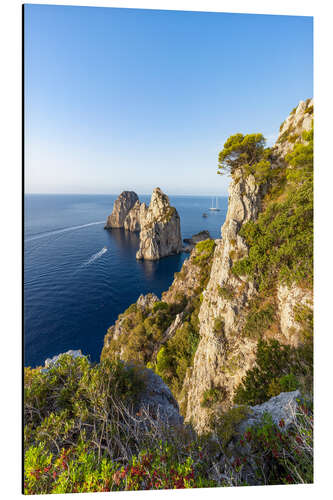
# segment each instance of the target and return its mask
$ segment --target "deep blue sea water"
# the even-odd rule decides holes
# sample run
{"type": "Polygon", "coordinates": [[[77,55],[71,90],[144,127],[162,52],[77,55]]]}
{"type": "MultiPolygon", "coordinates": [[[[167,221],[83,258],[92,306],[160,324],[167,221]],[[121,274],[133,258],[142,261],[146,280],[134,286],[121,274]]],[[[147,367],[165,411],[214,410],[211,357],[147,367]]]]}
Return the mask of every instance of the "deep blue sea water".
{"type": "MultiPolygon", "coordinates": [[[[24,274],[24,339],[25,365],[36,366],[42,364],[46,358],[71,349],[80,349],[94,361],[99,361],[105,333],[121,313],[143,293],[153,292],[159,296],[171,285],[175,271],[179,271],[188,254],[168,257],[156,262],[137,261],[135,256],[139,243],[138,234],[126,232],[121,229],[107,231],[103,229],[107,217],[111,212],[116,195],[25,195],[24,274]]],[[[182,238],[189,237],[200,230],[207,229],[213,238],[220,237],[221,226],[225,219],[227,208],[227,197],[219,198],[220,212],[208,212],[211,202],[211,197],[185,196],[170,196],[170,201],[177,209],[181,219],[182,238]],[[203,212],[208,214],[207,218],[202,217],[203,212]]],[[[149,203],[150,196],[141,195],[139,200],[149,203]]]]}

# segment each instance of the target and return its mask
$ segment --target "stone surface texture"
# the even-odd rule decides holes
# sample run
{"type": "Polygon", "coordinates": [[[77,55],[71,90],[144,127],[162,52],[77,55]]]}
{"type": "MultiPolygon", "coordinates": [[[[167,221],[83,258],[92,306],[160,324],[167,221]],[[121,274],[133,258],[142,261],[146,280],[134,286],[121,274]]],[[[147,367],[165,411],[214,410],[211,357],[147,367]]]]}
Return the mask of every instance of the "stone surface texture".
{"type": "Polygon", "coordinates": [[[171,255],[180,253],[182,247],[182,243],[180,227],[180,219],[177,210],[173,207],[171,207],[168,196],[162,192],[161,188],[155,188],[152,194],[150,204],[145,217],[141,222],[140,243],[140,247],[136,255],[136,259],[155,260],[171,255]]]}
{"type": "Polygon", "coordinates": [[[138,201],[138,197],[136,193],[132,191],[123,191],[114,202],[113,211],[108,217],[106,222],[105,229],[120,228],[124,227],[124,223],[125,219],[129,212],[136,203],[138,201]]]}
{"type": "Polygon", "coordinates": [[[128,213],[124,221],[124,229],[133,232],[141,232],[142,221],[145,220],[148,208],[144,202],[140,203],[138,199],[133,207],[128,213]]]}

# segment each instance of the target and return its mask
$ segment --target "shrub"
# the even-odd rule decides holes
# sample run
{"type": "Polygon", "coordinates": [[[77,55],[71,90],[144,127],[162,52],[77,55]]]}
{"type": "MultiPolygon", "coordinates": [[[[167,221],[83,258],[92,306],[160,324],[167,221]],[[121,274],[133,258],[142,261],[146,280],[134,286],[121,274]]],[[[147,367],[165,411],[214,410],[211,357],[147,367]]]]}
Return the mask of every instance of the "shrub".
{"type": "Polygon", "coordinates": [[[269,391],[270,385],[274,379],[278,379],[284,375],[288,375],[292,366],[300,372],[300,368],[297,364],[297,360],[295,360],[295,350],[289,346],[281,344],[275,340],[263,341],[265,340],[259,340],[257,345],[256,366],[247,372],[240,385],[236,388],[234,402],[240,404],[256,405],[265,402],[270,396],[269,391]]]}
{"type": "Polygon", "coordinates": [[[242,445],[246,442],[249,448],[248,454],[250,455],[252,461],[257,464],[255,471],[257,480],[259,484],[286,484],[313,483],[313,417],[311,404],[299,404],[297,409],[292,416],[292,425],[286,430],[284,420],[280,421],[278,426],[273,423],[270,415],[266,414],[260,424],[250,428],[246,431],[240,442],[242,445]]]}
{"type": "Polygon", "coordinates": [[[269,205],[265,212],[261,213],[256,222],[251,221],[244,225],[240,232],[249,246],[249,252],[247,256],[233,264],[232,272],[237,275],[248,275],[257,281],[260,291],[272,288],[277,278],[288,284],[306,282],[311,288],[313,276],[313,191],[312,180],[308,179],[296,190],[292,190],[285,201],[279,203],[275,202],[269,205]]]}
{"type": "Polygon", "coordinates": [[[213,387],[203,392],[203,396],[201,402],[201,406],[204,408],[210,408],[216,404],[217,403],[223,401],[226,395],[226,391],[224,387],[213,387]]]}
{"type": "Polygon", "coordinates": [[[166,302],[160,301],[154,303],[152,311],[155,312],[161,310],[168,311],[169,307],[169,306],[166,302]]]}
{"type": "Polygon", "coordinates": [[[299,388],[299,383],[297,379],[293,373],[291,373],[281,377],[273,379],[270,383],[268,390],[268,396],[271,397],[279,395],[282,392],[289,392],[294,391],[299,388]]]}
{"type": "Polygon", "coordinates": [[[231,439],[235,437],[237,433],[237,426],[249,415],[250,409],[246,406],[238,406],[234,407],[218,416],[212,418],[211,425],[213,426],[215,434],[217,435],[221,442],[222,446],[225,451],[227,446],[231,440],[231,439]]]}
{"type": "Polygon", "coordinates": [[[259,339],[263,333],[267,330],[275,318],[275,308],[273,304],[269,304],[265,306],[260,307],[257,300],[253,300],[251,303],[249,312],[248,312],[245,325],[243,331],[245,335],[251,338],[259,339]]]}
{"type": "Polygon", "coordinates": [[[218,293],[220,297],[226,300],[230,300],[233,298],[234,292],[233,294],[233,289],[230,285],[226,285],[222,286],[218,285],[218,293]]]}
{"type": "Polygon", "coordinates": [[[213,331],[216,336],[220,337],[224,336],[224,319],[222,318],[215,318],[214,322],[213,331]]]}

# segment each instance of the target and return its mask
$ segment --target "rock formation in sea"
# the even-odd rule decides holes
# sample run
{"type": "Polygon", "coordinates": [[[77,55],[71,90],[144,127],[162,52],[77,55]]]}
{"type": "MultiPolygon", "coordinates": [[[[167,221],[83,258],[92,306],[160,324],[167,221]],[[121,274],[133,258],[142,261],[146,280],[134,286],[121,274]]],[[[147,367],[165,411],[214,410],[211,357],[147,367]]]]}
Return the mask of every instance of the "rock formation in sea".
{"type": "Polygon", "coordinates": [[[203,230],[198,233],[194,234],[191,238],[184,238],[183,241],[186,245],[187,246],[183,247],[183,251],[188,252],[190,252],[195,246],[198,242],[206,240],[211,238],[209,231],[205,230],[203,230]]]}
{"type": "Polygon", "coordinates": [[[142,221],[141,219],[140,246],[136,256],[137,259],[155,260],[174,254],[179,254],[182,248],[182,243],[180,227],[180,218],[176,209],[170,205],[168,196],[162,192],[161,188],[155,188],[152,194],[150,204],[142,221]]]}
{"type": "Polygon", "coordinates": [[[138,201],[138,197],[136,193],[132,191],[123,191],[114,202],[113,210],[111,214],[107,218],[105,229],[120,228],[124,227],[124,222],[129,212],[136,203],[138,201]]]}
{"type": "Polygon", "coordinates": [[[138,200],[128,213],[124,221],[124,229],[133,232],[140,232],[141,230],[142,223],[145,219],[147,212],[148,208],[144,202],[142,203],[138,200]]]}

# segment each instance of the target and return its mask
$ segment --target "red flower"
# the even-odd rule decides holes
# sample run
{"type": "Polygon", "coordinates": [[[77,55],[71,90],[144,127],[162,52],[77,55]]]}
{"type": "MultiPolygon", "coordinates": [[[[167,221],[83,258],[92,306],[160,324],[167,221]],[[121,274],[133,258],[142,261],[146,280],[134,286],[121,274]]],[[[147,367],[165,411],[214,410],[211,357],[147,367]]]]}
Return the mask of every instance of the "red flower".
{"type": "Polygon", "coordinates": [[[250,441],[252,439],[252,435],[250,431],[247,431],[244,436],[247,441],[250,441]]]}
{"type": "Polygon", "coordinates": [[[283,417],[281,420],[280,418],[279,425],[281,428],[285,426],[285,423],[283,417]]]}

